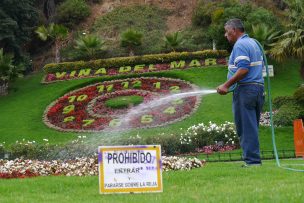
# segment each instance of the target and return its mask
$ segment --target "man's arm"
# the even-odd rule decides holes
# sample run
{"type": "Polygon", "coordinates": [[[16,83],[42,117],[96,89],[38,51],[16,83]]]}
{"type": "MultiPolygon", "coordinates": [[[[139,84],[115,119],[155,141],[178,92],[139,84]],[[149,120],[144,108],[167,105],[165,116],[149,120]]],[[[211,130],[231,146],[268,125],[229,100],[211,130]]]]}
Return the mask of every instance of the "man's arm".
{"type": "Polygon", "coordinates": [[[226,95],[228,93],[229,89],[229,87],[230,87],[237,82],[243,79],[249,71],[247,68],[239,68],[235,74],[228,80],[224,83],[217,87],[217,92],[222,95],[226,95]]]}

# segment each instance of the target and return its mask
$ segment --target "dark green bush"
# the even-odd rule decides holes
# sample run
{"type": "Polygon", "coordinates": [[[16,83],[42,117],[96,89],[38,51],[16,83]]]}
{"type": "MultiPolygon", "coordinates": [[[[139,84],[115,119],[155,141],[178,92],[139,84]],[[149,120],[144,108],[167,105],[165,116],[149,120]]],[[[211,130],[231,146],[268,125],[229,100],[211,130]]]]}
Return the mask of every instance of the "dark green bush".
{"type": "Polygon", "coordinates": [[[72,27],[77,24],[90,15],[90,8],[84,0],[66,0],[58,6],[58,7],[56,15],[56,19],[58,22],[59,23],[71,28],[72,27]]]}
{"type": "Polygon", "coordinates": [[[304,87],[303,85],[297,89],[294,94],[294,98],[299,105],[304,106],[304,87]]]}
{"type": "Polygon", "coordinates": [[[0,144],[0,159],[3,159],[4,157],[5,152],[5,148],[4,145],[0,144]]]}
{"type": "Polygon", "coordinates": [[[181,153],[189,152],[188,150],[183,147],[182,146],[180,142],[179,137],[180,136],[172,134],[170,135],[165,135],[151,136],[146,139],[146,144],[157,144],[161,145],[162,149],[162,152],[167,155],[175,155],[181,153]]]}
{"type": "Polygon", "coordinates": [[[274,109],[278,109],[283,105],[293,105],[295,103],[295,99],[291,96],[280,96],[276,97],[273,101],[273,107],[274,109]]]}
{"type": "Polygon", "coordinates": [[[227,1],[207,3],[205,1],[201,1],[201,2],[194,13],[192,20],[193,25],[199,26],[207,29],[207,39],[210,41],[214,40],[216,43],[218,49],[231,49],[231,47],[228,43],[224,36],[224,26],[226,22],[230,19],[234,18],[238,18],[242,20],[244,24],[246,32],[250,33],[252,29],[252,25],[263,23],[269,26],[275,30],[279,29],[281,26],[280,22],[276,16],[270,11],[263,8],[257,8],[250,3],[241,3],[238,1],[227,1]]]}
{"type": "Polygon", "coordinates": [[[283,104],[279,109],[278,113],[274,115],[274,117],[273,121],[276,126],[292,126],[293,124],[293,120],[294,120],[300,117],[300,111],[299,106],[295,105],[291,105],[283,104]]]}
{"type": "Polygon", "coordinates": [[[40,144],[33,142],[29,142],[23,141],[21,142],[16,142],[16,143],[11,145],[10,148],[10,159],[20,158],[21,157],[25,159],[47,159],[48,155],[52,150],[55,147],[48,144],[40,144]]]}

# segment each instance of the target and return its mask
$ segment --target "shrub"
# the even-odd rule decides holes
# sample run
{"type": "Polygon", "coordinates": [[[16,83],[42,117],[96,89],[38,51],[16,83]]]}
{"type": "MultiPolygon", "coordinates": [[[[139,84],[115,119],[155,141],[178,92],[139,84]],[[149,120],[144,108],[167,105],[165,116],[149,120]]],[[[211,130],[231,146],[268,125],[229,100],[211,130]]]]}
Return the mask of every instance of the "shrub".
{"type": "Polygon", "coordinates": [[[192,20],[192,24],[196,26],[208,26],[210,25],[212,21],[211,16],[211,11],[215,9],[216,5],[215,3],[200,3],[196,8],[194,12],[193,11],[192,20]]]}
{"type": "Polygon", "coordinates": [[[146,144],[157,144],[161,145],[162,149],[162,152],[167,155],[171,155],[187,152],[189,151],[185,151],[185,149],[181,147],[181,144],[178,138],[178,135],[170,134],[172,135],[164,135],[164,133],[157,136],[151,136],[146,139],[146,144]]]}
{"type": "Polygon", "coordinates": [[[293,105],[295,103],[295,99],[291,96],[280,96],[276,97],[273,101],[273,105],[274,109],[278,109],[283,105],[293,105]]]}
{"type": "Polygon", "coordinates": [[[43,69],[47,73],[54,73],[62,71],[78,70],[84,67],[89,67],[93,70],[97,70],[101,67],[107,68],[112,67],[116,67],[132,65],[137,64],[159,63],[163,63],[170,62],[176,60],[190,60],[196,58],[210,58],[214,57],[215,58],[224,57],[228,56],[228,52],[223,50],[215,50],[217,51],[209,50],[203,50],[205,51],[189,52],[178,52],[163,54],[155,54],[139,56],[126,57],[122,57],[103,59],[89,61],[85,62],[86,61],[66,62],[53,64],[53,63],[45,65],[43,69]]]}
{"type": "Polygon", "coordinates": [[[294,98],[299,105],[304,106],[304,87],[303,85],[297,89],[294,94],[294,98]]]}
{"type": "Polygon", "coordinates": [[[24,140],[20,142],[18,141],[16,141],[16,143],[11,145],[10,147],[10,151],[11,155],[10,159],[19,158],[21,157],[25,159],[46,159],[54,146],[52,146],[47,143],[41,144],[37,143],[34,141],[26,141],[24,140]]]}
{"type": "Polygon", "coordinates": [[[3,159],[4,157],[5,152],[5,148],[3,144],[0,144],[0,159],[3,159]]]}
{"type": "Polygon", "coordinates": [[[236,145],[240,142],[236,134],[235,128],[233,123],[228,122],[224,122],[226,123],[220,125],[216,125],[215,123],[210,122],[206,125],[203,123],[189,127],[186,132],[186,133],[181,135],[180,139],[183,144],[189,144],[193,145],[197,148],[200,148],[204,146],[216,144],[225,145],[236,145]]]}
{"type": "Polygon", "coordinates": [[[90,15],[90,8],[84,0],[66,0],[58,6],[56,17],[58,23],[61,23],[68,27],[72,27],[77,24],[90,15]]]}
{"type": "Polygon", "coordinates": [[[98,55],[100,55],[101,52],[105,42],[99,37],[94,35],[90,35],[84,34],[86,35],[80,35],[75,41],[75,47],[74,47],[77,54],[85,59],[96,59],[98,55]]]}
{"type": "Polygon", "coordinates": [[[298,106],[296,105],[291,105],[283,104],[279,109],[278,113],[274,115],[273,121],[276,126],[292,126],[293,124],[293,120],[294,120],[300,117],[300,110],[298,106]]]}

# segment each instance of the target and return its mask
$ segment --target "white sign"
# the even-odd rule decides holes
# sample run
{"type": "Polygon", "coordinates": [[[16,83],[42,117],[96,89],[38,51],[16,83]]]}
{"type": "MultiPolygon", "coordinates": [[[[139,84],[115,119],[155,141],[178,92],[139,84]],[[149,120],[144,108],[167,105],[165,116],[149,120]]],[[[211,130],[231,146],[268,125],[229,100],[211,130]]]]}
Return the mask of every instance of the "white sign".
{"type": "Polygon", "coordinates": [[[142,146],[103,146],[98,148],[99,174],[99,186],[101,194],[118,193],[131,193],[154,192],[162,192],[161,151],[160,145],[146,145],[142,146]]]}
{"type": "MultiPolygon", "coordinates": [[[[273,65],[268,65],[269,77],[273,77],[274,76],[274,72],[273,65]]],[[[266,77],[267,75],[266,70],[266,66],[263,66],[263,77],[266,77]]]]}

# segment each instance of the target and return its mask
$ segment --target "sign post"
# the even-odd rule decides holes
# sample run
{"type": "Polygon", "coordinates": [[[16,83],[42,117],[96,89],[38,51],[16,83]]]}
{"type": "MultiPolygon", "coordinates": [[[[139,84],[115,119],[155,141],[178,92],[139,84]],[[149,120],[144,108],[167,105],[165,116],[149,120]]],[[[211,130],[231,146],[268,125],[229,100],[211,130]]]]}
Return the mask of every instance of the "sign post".
{"type": "Polygon", "coordinates": [[[99,190],[101,194],[120,193],[132,193],[155,192],[162,192],[162,173],[161,169],[162,165],[161,160],[161,149],[160,145],[146,145],[142,146],[103,146],[98,148],[99,174],[99,190]]]}

